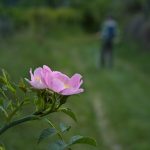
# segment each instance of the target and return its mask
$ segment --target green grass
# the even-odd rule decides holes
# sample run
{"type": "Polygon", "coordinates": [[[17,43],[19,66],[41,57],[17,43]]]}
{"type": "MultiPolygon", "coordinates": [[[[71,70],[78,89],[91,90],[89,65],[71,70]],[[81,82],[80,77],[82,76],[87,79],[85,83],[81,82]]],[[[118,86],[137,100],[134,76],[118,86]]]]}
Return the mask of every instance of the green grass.
{"type": "MultiPolygon", "coordinates": [[[[18,34],[14,37],[0,42],[0,67],[6,69],[11,74],[13,79],[16,81],[21,77],[29,77],[29,68],[34,68],[38,66],[42,66],[44,64],[49,65],[52,69],[61,71],[71,76],[73,74],[77,72],[83,74],[85,93],[78,96],[71,97],[69,101],[69,105],[75,112],[79,116],[77,125],[68,118],[63,115],[62,118],[56,120],[54,115],[50,118],[58,123],[61,120],[65,120],[73,125],[70,135],[79,134],[95,137],[98,143],[98,147],[96,148],[84,145],[75,147],[75,149],[90,150],[108,150],[101,136],[100,130],[98,127],[98,123],[93,106],[93,100],[96,96],[100,96],[102,99],[106,113],[112,127],[116,134],[118,141],[122,146],[124,150],[150,150],[149,140],[150,142],[150,108],[150,94],[149,90],[150,84],[149,78],[150,74],[149,70],[150,66],[149,53],[135,52],[137,48],[128,45],[123,43],[119,45],[116,51],[115,66],[112,70],[106,69],[97,69],[97,62],[99,51],[99,42],[96,36],[91,35],[87,35],[81,32],[69,32],[65,34],[63,33],[60,35],[56,33],[45,37],[36,37],[35,35],[28,33],[18,34]]],[[[41,150],[46,149],[49,144],[49,139],[39,145],[36,144],[38,134],[39,136],[41,129],[47,125],[37,122],[23,124],[8,131],[1,139],[9,150],[25,150],[29,149],[41,150]]]]}

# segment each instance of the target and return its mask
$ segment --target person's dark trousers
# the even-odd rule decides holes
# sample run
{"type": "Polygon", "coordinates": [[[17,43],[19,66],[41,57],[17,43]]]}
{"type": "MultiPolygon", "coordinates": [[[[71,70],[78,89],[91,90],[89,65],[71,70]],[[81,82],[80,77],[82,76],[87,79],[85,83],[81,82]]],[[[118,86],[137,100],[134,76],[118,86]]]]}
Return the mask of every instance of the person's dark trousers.
{"type": "Polygon", "coordinates": [[[103,43],[101,53],[101,57],[100,55],[101,60],[100,58],[101,67],[104,67],[108,65],[109,68],[112,68],[113,66],[113,45],[112,41],[105,41],[107,42],[103,43]]]}

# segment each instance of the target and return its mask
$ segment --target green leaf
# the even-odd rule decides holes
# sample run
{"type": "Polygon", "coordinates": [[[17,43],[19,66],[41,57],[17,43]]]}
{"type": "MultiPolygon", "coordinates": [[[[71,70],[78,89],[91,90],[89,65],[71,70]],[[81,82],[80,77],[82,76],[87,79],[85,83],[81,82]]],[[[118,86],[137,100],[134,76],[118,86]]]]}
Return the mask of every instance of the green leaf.
{"type": "Polygon", "coordinates": [[[2,88],[3,91],[7,91],[8,89],[6,85],[3,85],[2,88]]]}
{"type": "Polygon", "coordinates": [[[3,96],[5,99],[9,99],[8,98],[3,90],[0,88],[0,92],[3,96]]]}
{"type": "Polygon", "coordinates": [[[34,103],[36,107],[36,111],[43,111],[45,107],[45,103],[43,99],[41,97],[37,98],[37,96],[34,101],[34,103]]]}
{"type": "Polygon", "coordinates": [[[46,138],[50,136],[56,135],[57,133],[56,129],[54,128],[47,128],[45,129],[41,132],[41,133],[39,137],[38,142],[39,143],[45,139],[46,138]]]}
{"type": "Polygon", "coordinates": [[[59,140],[54,143],[50,145],[49,150],[65,150],[65,149],[67,145],[68,144],[66,144],[61,140],[59,140]]]}
{"type": "Polygon", "coordinates": [[[5,77],[0,76],[0,83],[5,84],[6,84],[6,82],[4,78],[5,77]]]}
{"type": "Polygon", "coordinates": [[[77,122],[77,119],[75,115],[72,111],[71,109],[67,108],[61,108],[58,110],[64,113],[70,117],[76,122],[77,122]]]}
{"type": "Polygon", "coordinates": [[[71,126],[68,125],[63,123],[60,123],[60,129],[62,133],[63,133],[70,130],[71,126]]]}
{"type": "Polygon", "coordinates": [[[5,117],[8,118],[8,114],[4,107],[2,106],[0,106],[0,110],[4,113],[5,117]]]}
{"type": "Polygon", "coordinates": [[[24,105],[26,105],[31,103],[31,99],[29,97],[25,97],[24,100],[24,105]]]}
{"type": "Polygon", "coordinates": [[[9,75],[8,74],[3,68],[2,71],[3,77],[2,77],[5,84],[8,82],[9,75]]]}
{"type": "Polygon", "coordinates": [[[8,82],[7,86],[10,91],[15,94],[16,94],[16,89],[9,83],[8,82]]]}
{"type": "Polygon", "coordinates": [[[11,84],[9,81],[9,76],[7,72],[3,69],[2,70],[3,77],[1,79],[4,83],[7,89],[8,88],[12,93],[16,94],[16,90],[11,84]]]}
{"type": "Polygon", "coordinates": [[[22,101],[19,105],[15,107],[13,111],[9,114],[7,121],[9,122],[13,117],[21,108],[24,104],[24,101],[22,101]]]}
{"type": "Polygon", "coordinates": [[[98,144],[96,142],[93,138],[81,136],[79,135],[75,135],[77,136],[74,136],[70,139],[69,146],[76,144],[86,144],[90,145],[95,146],[98,144]]]}
{"type": "Polygon", "coordinates": [[[0,150],[6,150],[3,145],[0,145],[0,150]]]}
{"type": "Polygon", "coordinates": [[[69,96],[63,96],[62,98],[61,96],[60,103],[61,105],[65,104],[69,96]]]}
{"type": "Polygon", "coordinates": [[[27,92],[27,88],[25,84],[23,79],[20,80],[18,85],[21,90],[25,93],[27,92]]]}
{"type": "Polygon", "coordinates": [[[9,101],[5,103],[5,109],[9,110],[13,110],[12,111],[16,108],[15,107],[12,101],[9,101]]]}
{"type": "Polygon", "coordinates": [[[3,106],[3,99],[0,98],[0,106],[3,106]]]}
{"type": "Polygon", "coordinates": [[[55,126],[50,120],[46,118],[45,120],[51,127],[56,129],[57,130],[55,126]]]}

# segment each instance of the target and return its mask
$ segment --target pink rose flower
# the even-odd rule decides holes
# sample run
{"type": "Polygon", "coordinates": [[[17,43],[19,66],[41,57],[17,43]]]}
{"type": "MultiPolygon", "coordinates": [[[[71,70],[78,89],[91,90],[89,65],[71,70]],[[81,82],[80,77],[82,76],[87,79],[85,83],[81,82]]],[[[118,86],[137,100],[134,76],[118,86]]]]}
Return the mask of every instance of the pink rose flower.
{"type": "Polygon", "coordinates": [[[79,74],[76,74],[74,75],[70,78],[66,75],[62,73],[57,71],[53,71],[52,74],[47,74],[45,77],[45,81],[49,89],[53,90],[53,91],[62,95],[69,95],[78,94],[84,91],[80,86],[81,86],[83,82],[84,81],[80,79],[83,77],[79,74]]]}
{"type": "Polygon", "coordinates": [[[48,66],[44,65],[43,68],[40,67],[36,69],[35,70],[33,74],[31,69],[30,71],[31,79],[31,80],[26,79],[30,84],[30,85],[36,89],[46,89],[46,88],[62,95],[69,95],[78,94],[84,91],[80,86],[81,86],[83,82],[82,77],[80,74],[75,74],[70,78],[66,75],[60,72],[56,71],[52,71],[48,66]]]}
{"type": "Polygon", "coordinates": [[[32,73],[32,69],[30,69],[30,72],[31,80],[26,79],[30,84],[30,85],[36,89],[43,89],[47,88],[47,86],[44,79],[45,74],[49,73],[49,74],[53,72],[51,70],[48,66],[44,65],[43,68],[39,67],[40,68],[35,69],[34,73],[32,73]]]}

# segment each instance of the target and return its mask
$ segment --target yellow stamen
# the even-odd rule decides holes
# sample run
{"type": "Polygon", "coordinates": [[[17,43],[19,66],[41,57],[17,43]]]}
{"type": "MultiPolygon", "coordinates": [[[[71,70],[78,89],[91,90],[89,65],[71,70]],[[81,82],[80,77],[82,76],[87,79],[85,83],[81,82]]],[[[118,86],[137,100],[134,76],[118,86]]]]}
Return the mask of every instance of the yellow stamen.
{"type": "Polygon", "coordinates": [[[40,81],[42,79],[38,76],[35,76],[35,80],[40,81]]]}
{"type": "Polygon", "coordinates": [[[65,89],[66,88],[70,88],[70,85],[66,84],[64,84],[65,89]]]}

